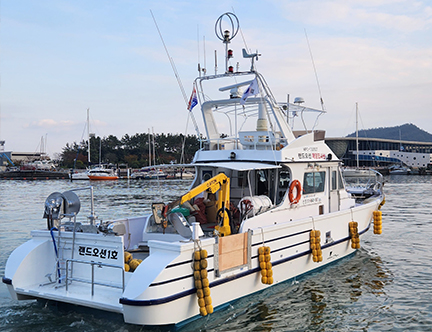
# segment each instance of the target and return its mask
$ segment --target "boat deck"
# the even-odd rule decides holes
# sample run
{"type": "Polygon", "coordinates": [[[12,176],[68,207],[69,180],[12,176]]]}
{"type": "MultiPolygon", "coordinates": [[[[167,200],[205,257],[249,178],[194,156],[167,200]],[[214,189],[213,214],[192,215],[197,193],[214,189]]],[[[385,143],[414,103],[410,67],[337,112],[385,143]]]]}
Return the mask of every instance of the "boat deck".
{"type": "Polygon", "coordinates": [[[74,281],[70,281],[66,291],[66,284],[53,283],[42,285],[37,284],[30,286],[25,289],[20,288],[16,288],[16,292],[21,295],[68,303],[78,305],[87,306],[96,309],[105,310],[113,312],[122,313],[122,306],[119,302],[119,298],[122,296],[123,290],[120,288],[116,288],[99,285],[94,285],[94,293],[92,296],[92,289],[91,284],[74,281]]]}

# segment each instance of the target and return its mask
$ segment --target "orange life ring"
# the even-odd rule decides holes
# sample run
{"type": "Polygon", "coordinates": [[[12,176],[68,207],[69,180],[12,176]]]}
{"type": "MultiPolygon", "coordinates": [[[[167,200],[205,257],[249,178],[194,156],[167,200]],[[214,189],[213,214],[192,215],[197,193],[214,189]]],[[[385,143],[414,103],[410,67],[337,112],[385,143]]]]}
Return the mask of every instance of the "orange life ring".
{"type": "Polygon", "coordinates": [[[289,193],[288,198],[289,196],[289,201],[293,204],[297,204],[299,201],[301,197],[301,185],[299,181],[297,180],[293,180],[290,185],[289,189],[289,193]],[[295,188],[297,192],[296,194],[296,196],[295,198],[293,194],[295,188]]]}

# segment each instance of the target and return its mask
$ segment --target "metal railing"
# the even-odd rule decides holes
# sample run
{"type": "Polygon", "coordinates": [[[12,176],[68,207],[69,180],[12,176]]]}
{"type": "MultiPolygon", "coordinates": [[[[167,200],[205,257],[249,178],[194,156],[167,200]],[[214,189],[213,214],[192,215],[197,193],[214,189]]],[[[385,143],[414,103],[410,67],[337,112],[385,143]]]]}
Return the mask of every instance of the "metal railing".
{"type": "Polygon", "coordinates": [[[94,296],[94,286],[96,285],[115,288],[122,289],[124,292],[125,284],[125,272],[123,267],[99,262],[90,261],[85,261],[73,259],[66,259],[66,276],[65,281],[66,287],[66,291],[68,291],[69,281],[73,281],[91,284],[91,295],[94,296]],[[122,272],[122,286],[119,286],[106,283],[99,282],[95,282],[94,277],[94,266],[101,267],[107,267],[120,269],[122,272]],[[75,278],[71,276],[69,277],[69,263],[78,263],[91,265],[91,281],[85,279],[75,278]]]}

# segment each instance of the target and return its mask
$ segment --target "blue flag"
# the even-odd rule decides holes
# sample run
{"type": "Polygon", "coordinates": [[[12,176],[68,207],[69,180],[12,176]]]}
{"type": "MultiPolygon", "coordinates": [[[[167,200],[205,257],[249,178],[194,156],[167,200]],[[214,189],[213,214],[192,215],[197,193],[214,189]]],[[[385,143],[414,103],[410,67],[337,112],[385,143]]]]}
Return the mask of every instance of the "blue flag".
{"type": "Polygon", "coordinates": [[[198,103],[196,92],[196,90],[194,86],[193,91],[188,104],[188,110],[191,111],[192,111],[192,110],[198,103]]]}

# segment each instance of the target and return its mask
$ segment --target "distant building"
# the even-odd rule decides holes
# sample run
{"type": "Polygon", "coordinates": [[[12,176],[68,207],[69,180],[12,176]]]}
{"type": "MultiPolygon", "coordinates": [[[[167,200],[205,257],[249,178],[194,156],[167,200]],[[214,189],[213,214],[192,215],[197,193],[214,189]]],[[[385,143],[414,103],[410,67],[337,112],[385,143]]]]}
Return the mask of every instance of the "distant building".
{"type": "MultiPolygon", "coordinates": [[[[403,163],[410,167],[423,168],[427,168],[429,164],[432,164],[432,142],[401,141],[397,140],[370,138],[362,138],[358,137],[359,147],[358,145],[359,162],[360,166],[372,167],[377,166],[389,166],[393,164],[403,163]]],[[[343,137],[339,138],[325,138],[326,143],[346,166],[356,166],[356,159],[357,153],[355,137],[343,137]]]]}
{"type": "Polygon", "coordinates": [[[4,149],[5,142],[4,140],[0,140],[0,170],[4,169],[7,166],[11,164],[11,152],[5,152],[4,149]]]}
{"type": "Polygon", "coordinates": [[[11,157],[12,161],[16,162],[27,161],[31,162],[32,161],[44,159],[49,159],[49,158],[45,153],[35,152],[11,152],[11,157]]]}
{"type": "Polygon", "coordinates": [[[46,154],[38,152],[21,152],[5,151],[4,149],[5,141],[0,141],[0,167],[4,168],[11,165],[11,163],[20,163],[24,161],[27,162],[35,161],[36,160],[47,159],[47,158],[46,154]]]}

